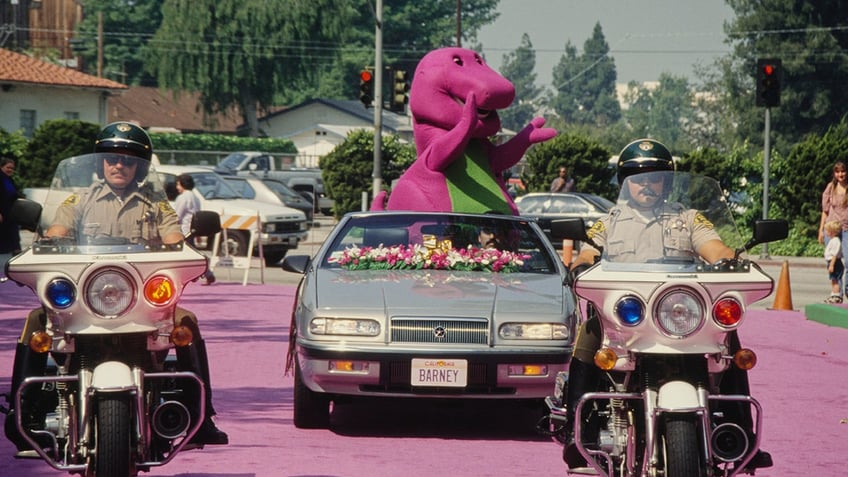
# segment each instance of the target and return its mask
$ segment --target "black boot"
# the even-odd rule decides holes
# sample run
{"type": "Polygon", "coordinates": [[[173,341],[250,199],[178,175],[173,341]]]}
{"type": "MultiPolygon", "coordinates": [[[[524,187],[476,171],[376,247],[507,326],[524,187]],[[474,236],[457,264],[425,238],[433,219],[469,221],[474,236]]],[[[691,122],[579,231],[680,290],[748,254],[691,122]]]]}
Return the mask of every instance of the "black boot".
{"type": "MultiPolygon", "coordinates": [[[[43,375],[46,368],[48,353],[37,353],[31,349],[26,344],[18,343],[16,347],[10,391],[7,400],[9,404],[9,411],[5,419],[4,430],[8,439],[13,442],[19,451],[32,450],[30,445],[19,432],[16,423],[16,414],[22,411],[15,408],[15,396],[23,381],[26,377],[43,375]]],[[[23,416],[21,421],[25,424],[37,422],[36,401],[38,401],[36,394],[37,389],[31,387],[22,395],[23,416]]]]}
{"type": "MultiPolygon", "coordinates": [[[[584,467],[588,464],[576,448],[574,432],[576,406],[583,394],[598,390],[600,380],[600,370],[593,364],[586,363],[572,357],[569,367],[569,378],[566,396],[566,422],[565,426],[566,438],[566,443],[563,449],[563,459],[570,468],[584,467]]],[[[584,436],[595,434],[592,430],[585,429],[583,425],[584,436]]],[[[586,423],[584,411],[582,423],[586,423]]]]}
{"type": "MultiPolygon", "coordinates": [[[[199,376],[203,382],[206,390],[205,397],[205,413],[203,423],[189,443],[203,445],[223,445],[228,444],[228,435],[217,428],[212,418],[216,414],[212,402],[212,390],[205,343],[203,339],[198,339],[188,346],[177,349],[177,356],[178,366],[181,370],[193,372],[199,376]]],[[[187,386],[186,396],[191,403],[198,401],[196,386],[187,386]]],[[[189,409],[194,409],[194,405],[188,405],[189,409]]]]}

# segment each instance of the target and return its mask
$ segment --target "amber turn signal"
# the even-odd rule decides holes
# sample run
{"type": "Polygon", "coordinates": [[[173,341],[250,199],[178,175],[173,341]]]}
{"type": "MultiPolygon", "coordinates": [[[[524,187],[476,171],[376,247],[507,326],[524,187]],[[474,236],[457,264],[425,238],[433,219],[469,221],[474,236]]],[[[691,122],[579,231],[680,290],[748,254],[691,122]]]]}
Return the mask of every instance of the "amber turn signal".
{"type": "Polygon", "coordinates": [[[43,331],[36,331],[30,336],[29,345],[30,349],[38,353],[44,353],[49,351],[52,347],[52,337],[43,331]]]}
{"type": "Polygon", "coordinates": [[[595,353],[594,359],[595,365],[599,368],[605,371],[608,371],[614,368],[618,358],[615,352],[608,348],[602,348],[595,353]]]}
{"type": "Polygon", "coordinates": [[[192,342],[193,338],[193,334],[190,328],[183,326],[176,326],[172,331],[170,337],[171,341],[175,346],[180,347],[188,346],[192,342]]]}
{"type": "Polygon", "coordinates": [[[756,366],[757,360],[756,354],[752,350],[748,349],[740,349],[734,354],[733,361],[736,366],[740,369],[745,370],[749,370],[756,366]]]}

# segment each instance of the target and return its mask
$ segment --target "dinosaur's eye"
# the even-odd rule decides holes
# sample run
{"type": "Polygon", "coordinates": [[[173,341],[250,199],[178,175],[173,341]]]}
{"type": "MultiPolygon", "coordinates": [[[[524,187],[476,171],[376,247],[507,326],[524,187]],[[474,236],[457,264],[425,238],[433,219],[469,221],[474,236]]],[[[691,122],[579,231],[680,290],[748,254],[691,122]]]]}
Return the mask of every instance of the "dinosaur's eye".
{"type": "Polygon", "coordinates": [[[477,55],[475,55],[475,60],[477,63],[482,65],[483,63],[483,61],[481,57],[477,55]]]}
{"type": "Polygon", "coordinates": [[[463,66],[463,61],[460,57],[456,56],[454,56],[453,59],[454,63],[458,65],[459,66],[463,66]]]}

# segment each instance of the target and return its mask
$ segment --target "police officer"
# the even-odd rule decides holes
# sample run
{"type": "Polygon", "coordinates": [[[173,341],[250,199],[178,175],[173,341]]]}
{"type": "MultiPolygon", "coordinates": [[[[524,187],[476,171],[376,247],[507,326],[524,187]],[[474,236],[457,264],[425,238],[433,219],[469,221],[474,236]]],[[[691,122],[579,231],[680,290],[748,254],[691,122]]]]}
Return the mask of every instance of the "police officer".
{"type": "MultiPolygon", "coordinates": [[[[167,201],[151,201],[137,185],[147,176],[153,151],[149,136],[141,127],[125,122],[117,122],[108,125],[100,132],[95,143],[95,153],[114,153],[104,157],[96,172],[103,180],[82,193],[72,194],[57,210],[55,219],[44,235],[48,238],[70,238],[79,243],[118,238],[134,242],[175,244],[184,239],[175,212],[167,201]]],[[[205,342],[201,337],[195,314],[177,306],[174,319],[175,324],[189,327],[193,331],[194,340],[190,345],[176,349],[179,370],[195,372],[203,381],[206,389],[206,413],[202,426],[192,439],[191,444],[203,445],[228,444],[228,435],[217,428],[211,417],[215,415],[211,399],[211,385],[205,342]]],[[[33,332],[46,326],[46,317],[41,309],[36,309],[29,314],[16,350],[10,396],[14,396],[24,377],[44,374],[48,354],[33,352],[23,340],[33,332]]],[[[29,448],[28,443],[17,433],[13,408],[6,418],[5,429],[7,437],[22,451],[29,448]]]]}
{"type": "MultiPolygon", "coordinates": [[[[620,152],[617,167],[617,178],[620,185],[626,188],[620,195],[628,200],[612,208],[609,215],[600,219],[587,232],[588,237],[605,252],[606,258],[611,261],[644,263],[651,260],[673,257],[699,257],[711,264],[735,257],[735,251],[724,244],[710,222],[699,212],[665,200],[672,181],[675,168],[671,152],[662,144],[652,139],[640,139],[630,143],[620,152]]],[[[596,317],[589,317],[579,328],[569,369],[569,378],[566,396],[566,441],[562,457],[571,468],[585,466],[585,462],[573,445],[574,410],[583,393],[598,390],[602,373],[594,364],[594,355],[600,347],[602,336],[600,320],[596,317]]],[[[741,393],[748,394],[747,374],[732,365],[722,380],[722,392],[730,394],[741,393]]],[[[570,267],[575,272],[593,264],[601,252],[596,248],[586,243],[570,267]]],[[[749,468],[772,466],[771,456],[761,450],[748,465],[749,468]]],[[[730,348],[739,349],[738,338],[734,331],[730,337],[730,348]]],[[[752,426],[749,410],[739,410],[742,419],[752,426]]]]}

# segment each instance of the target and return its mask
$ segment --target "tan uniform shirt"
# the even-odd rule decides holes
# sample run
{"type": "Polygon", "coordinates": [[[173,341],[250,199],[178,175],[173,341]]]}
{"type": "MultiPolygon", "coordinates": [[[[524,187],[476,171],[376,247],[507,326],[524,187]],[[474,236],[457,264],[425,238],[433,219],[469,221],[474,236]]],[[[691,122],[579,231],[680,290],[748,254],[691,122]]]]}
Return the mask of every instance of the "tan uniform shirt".
{"type": "Polygon", "coordinates": [[[158,240],[172,232],[181,233],[176,213],[166,200],[154,201],[142,194],[139,190],[135,190],[122,200],[104,183],[94,185],[86,191],[73,194],[64,201],[57,210],[54,224],[66,227],[78,243],[87,243],[91,238],[120,237],[127,239],[132,243],[147,243],[158,240]]]}
{"type": "Polygon", "coordinates": [[[697,250],[709,240],[721,240],[712,223],[699,212],[693,209],[686,209],[680,204],[664,204],[661,209],[642,211],[625,204],[613,208],[608,216],[602,218],[588,231],[588,235],[598,246],[603,247],[605,258],[611,261],[622,262],[637,262],[642,263],[667,257],[698,257],[697,250]]]}

